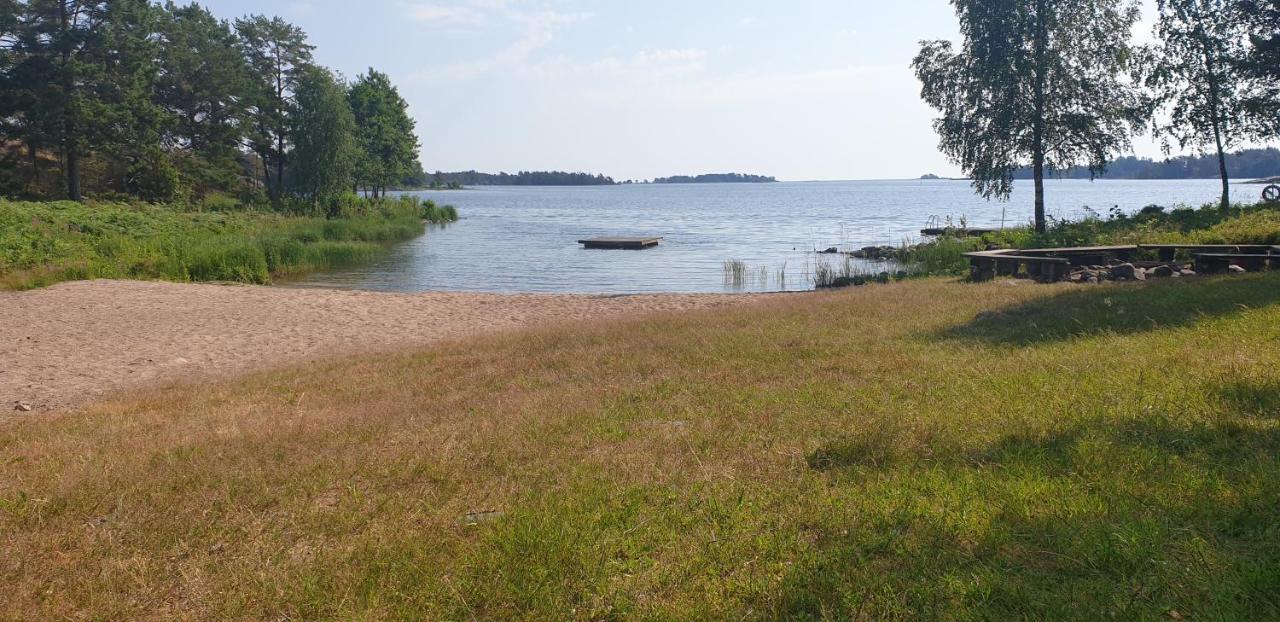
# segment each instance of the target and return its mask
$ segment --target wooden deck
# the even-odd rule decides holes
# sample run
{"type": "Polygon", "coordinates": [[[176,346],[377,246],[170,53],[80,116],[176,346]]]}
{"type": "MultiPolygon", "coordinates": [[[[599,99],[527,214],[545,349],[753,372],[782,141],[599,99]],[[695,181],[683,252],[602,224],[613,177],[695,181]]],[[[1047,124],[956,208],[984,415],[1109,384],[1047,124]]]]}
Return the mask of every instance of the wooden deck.
{"type": "Polygon", "coordinates": [[[949,227],[938,227],[934,228],[926,228],[921,230],[921,235],[933,237],[945,235],[949,234],[961,237],[978,237],[985,234],[992,234],[1000,232],[1000,229],[988,228],[971,228],[949,227]]]}
{"type": "Polygon", "coordinates": [[[1243,244],[1239,245],[1220,244],[1212,245],[1182,244],[1143,244],[1139,246],[1145,250],[1152,250],[1157,251],[1162,261],[1173,261],[1178,251],[1183,250],[1194,255],[1202,253],[1245,253],[1268,254],[1280,253],[1280,246],[1243,244]]]}
{"type": "Polygon", "coordinates": [[[587,249],[635,250],[640,250],[655,247],[664,239],[660,237],[638,238],[613,237],[607,238],[595,238],[578,241],[587,249]]]}

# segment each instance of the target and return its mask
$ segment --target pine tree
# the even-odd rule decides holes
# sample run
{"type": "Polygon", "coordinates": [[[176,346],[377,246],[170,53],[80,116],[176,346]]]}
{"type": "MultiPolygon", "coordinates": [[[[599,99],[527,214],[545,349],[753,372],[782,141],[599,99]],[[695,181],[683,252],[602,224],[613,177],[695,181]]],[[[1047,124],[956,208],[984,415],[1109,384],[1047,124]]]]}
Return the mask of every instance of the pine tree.
{"type": "Polygon", "coordinates": [[[284,188],[284,176],[290,140],[289,130],[294,109],[294,93],[299,81],[313,67],[312,56],[313,46],[309,45],[304,31],[276,17],[250,16],[236,21],[236,29],[240,37],[242,49],[255,79],[252,91],[253,130],[250,134],[250,147],[264,161],[264,167],[274,167],[276,172],[275,180],[271,179],[269,171],[264,170],[264,180],[274,196],[279,196],[284,188]]]}
{"type": "Polygon", "coordinates": [[[156,101],[175,119],[165,137],[165,147],[190,154],[187,175],[202,186],[231,187],[239,176],[238,158],[245,139],[251,101],[252,85],[248,65],[238,44],[239,40],[228,22],[219,20],[199,5],[180,7],[169,2],[163,29],[164,41],[161,72],[155,94],[156,101]]]}

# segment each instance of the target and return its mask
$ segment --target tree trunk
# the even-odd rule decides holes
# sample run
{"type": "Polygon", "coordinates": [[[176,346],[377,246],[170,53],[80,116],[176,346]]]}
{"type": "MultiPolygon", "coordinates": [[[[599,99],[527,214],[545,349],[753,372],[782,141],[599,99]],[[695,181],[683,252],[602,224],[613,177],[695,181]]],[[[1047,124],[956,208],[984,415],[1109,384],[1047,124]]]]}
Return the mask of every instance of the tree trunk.
{"type": "Polygon", "coordinates": [[[77,202],[82,200],[80,161],[80,157],[74,148],[69,148],[66,153],[67,166],[66,171],[68,195],[69,199],[77,202]]]}
{"type": "Polygon", "coordinates": [[[1042,234],[1047,231],[1047,223],[1045,205],[1044,166],[1043,148],[1042,145],[1037,148],[1037,152],[1033,158],[1035,197],[1035,231],[1042,234]]]}
{"type": "Polygon", "coordinates": [[[39,165],[38,153],[34,144],[30,141],[28,141],[27,146],[30,157],[33,173],[33,181],[34,187],[38,193],[41,186],[41,173],[39,165]]]}
{"type": "Polygon", "coordinates": [[[1208,41],[1204,39],[1203,44],[1205,65],[1208,77],[1212,127],[1219,164],[1219,171],[1222,184],[1222,191],[1220,207],[1224,215],[1229,215],[1230,211],[1229,177],[1226,165],[1221,112],[1221,102],[1219,84],[1213,52],[1208,41]]]}
{"type": "Polygon", "coordinates": [[[283,132],[277,135],[277,144],[276,165],[277,173],[276,178],[277,192],[277,196],[282,196],[284,187],[283,182],[284,165],[285,167],[284,156],[284,147],[285,141],[283,132]]]}
{"type": "Polygon", "coordinates": [[[1220,207],[1225,216],[1230,214],[1230,186],[1225,154],[1218,130],[1215,124],[1215,133],[1220,174],[1222,187],[1222,191],[1220,207]]]}
{"type": "Polygon", "coordinates": [[[1222,193],[1220,201],[1220,208],[1225,215],[1230,214],[1230,200],[1229,177],[1226,162],[1226,157],[1222,135],[1221,122],[1218,112],[1218,99],[1216,82],[1211,79],[1210,84],[1212,119],[1212,125],[1222,187],[1222,193]]]}
{"type": "MultiPolygon", "coordinates": [[[[77,126],[74,109],[63,106],[63,130],[62,143],[66,161],[66,180],[69,200],[78,201],[82,200],[79,156],[76,145],[77,126]]],[[[70,99],[75,90],[75,82],[70,70],[71,49],[66,41],[58,41],[61,48],[62,87],[64,97],[70,99]]],[[[63,38],[68,37],[71,26],[67,3],[58,2],[61,33],[63,38]]]]}
{"type": "Polygon", "coordinates": [[[1032,156],[1034,173],[1035,197],[1035,229],[1037,233],[1045,233],[1047,229],[1044,182],[1045,152],[1044,120],[1045,114],[1045,73],[1047,36],[1046,17],[1046,0],[1037,0],[1035,52],[1034,107],[1032,156]]]}

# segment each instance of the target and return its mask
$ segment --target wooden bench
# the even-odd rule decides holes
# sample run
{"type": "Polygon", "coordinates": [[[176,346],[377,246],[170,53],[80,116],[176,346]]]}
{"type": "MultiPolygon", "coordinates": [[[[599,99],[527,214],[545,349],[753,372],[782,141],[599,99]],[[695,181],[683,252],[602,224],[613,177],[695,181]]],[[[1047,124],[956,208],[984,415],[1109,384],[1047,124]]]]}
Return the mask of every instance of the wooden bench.
{"type": "Polygon", "coordinates": [[[1258,253],[1203,253],[1195,255],[1195,272],[1203,273],[1226,272],[1231,265],[1242,265],[1246,270],[1255,271],[1280,265],[1280,254],[1258,253]]]}
{"type": "Polygon", "coordinates": [[[1070,247],[1057,248],[1027,249],[1015,251],[1021,255],[1067,258],[1073,266],[1105,265],[1113,260],[1127,261],[1140,249],[1135,245],[1119,245],[1117,246],[1070,247]]]}
{"type": "Polygon", "coordinates": [[[971,281],[986,281],[1001,276],[1016,276],[1025,265],[1026,275],[1041,281],[1051,282],[1064,279],[1069,275],[1071,264],[1070,260],[1065,258],[1020,254],[1012,254],[1019,251],[984,251],[965,253],[971,263],[971,281]]]}
{"type": "Polygon", "coordinates": [[[1152,250],[1157,251],[1162,262],[1173,262],[1179,250],[1184,250],[1194,254],[1199,253],[1224,254],[1258,254],[1277,253],[1277,247],[1268,245],[1206,245],[1184,244],[1143,244],[1138,246],[1144,250],[1152,250]]]}
{"type": "Polygon", "coordinates": [[[1028,249],[1009,249],[974,252],[965,254],[971,261],[971,279],[977,281],[989,280],[997,276],[1017,274],[1024,265],[1028,275],[1043,281],[1062,280],[1069,276],[1071,267],[1106,264],[1115,259],[1126,261],[1140,249],[1137,245],[1118,245],[1112,246],[1075,247],[1028,249]]]}

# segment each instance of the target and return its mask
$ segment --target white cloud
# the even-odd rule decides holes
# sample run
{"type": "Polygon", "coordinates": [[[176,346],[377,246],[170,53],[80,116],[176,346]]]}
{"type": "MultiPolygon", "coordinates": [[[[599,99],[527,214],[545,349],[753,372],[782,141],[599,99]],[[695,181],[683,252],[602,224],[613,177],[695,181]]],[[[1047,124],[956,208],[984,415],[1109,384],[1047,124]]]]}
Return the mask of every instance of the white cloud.
{"type": "Polygon", "coordinates": [[[421,22],[430,22],[454,25],[478,25],[484,21],[484,13],[467,6],[459,5],[445,5],[417,2],[404,5],[410,19],[421,22]]]}
{"type": "Polygon", "coordinates": [[[418,21],[433,22],[444,24],[515,28],[517,35],[514,41],[486,56],[453,64],[437,72],[422,73],[412,77],[413,82],[434,79],[468,79],[505,69],[529,71],[528,63],[538,51],[550,45],[564,27],[591,19],[592,14],[583,12],[563,12],[550,9],[527,9],[506,0],[471,0],[466,4],[454,4],[448,5],[420,3],[406,4],[410,17],[418,21]]]}

